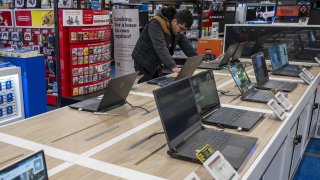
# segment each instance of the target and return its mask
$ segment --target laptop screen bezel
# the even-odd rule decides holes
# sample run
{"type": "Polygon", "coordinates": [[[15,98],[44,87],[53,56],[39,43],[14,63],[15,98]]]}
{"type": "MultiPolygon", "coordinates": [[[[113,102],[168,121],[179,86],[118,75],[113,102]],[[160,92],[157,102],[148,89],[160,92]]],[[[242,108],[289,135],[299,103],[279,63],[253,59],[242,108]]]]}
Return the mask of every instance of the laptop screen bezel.
{"type": "Polygon", "coordinates": [[[236,43],[231,44],[228,48],[223,57],[220,63],[219,62],[219,67],[221,67],[227,65],[232,58],[235,53],[237,50],[239,46],[239,43],[236,42],[236,43]]]}
{"type": "MultiPolygon", "coordinates": [[[[198,74],[191,77],[190,78],[190,82],[193,93],[194,96],[195,94],[195,90],[193,84],[193,79],[203,75],[206,74],[210,73],[212,77],[213,82],[214,80],[215,86],[213,88],[215,89],[217,93],[213,95],[217,96],[218,102],[209,109],[202,111],[198,112],[200,113],[200,117],[202,118],[213,111],[220,108],[221,107],[221,103],[218,95],[218,91],[217,89],[215,80],[214,75],[212,70],[208,70],[210,71],[206,71],[199,73],[198,74]]],[[[197,103],[195,99],[196,105],[197,103]]]]}
{"type": "Polygon", "coordinates": [[[283,60],[280,56],[280,48],[285,48],[285,52],[286,52],[285,56],[287,57],[286,60],[285,64],[282,64],[282,67],[284,67],[288,65],[289,65],[289,61],[288,52],[287,45],[283,43],[279,44],[278,45],[277,43],[276,48],[278,48],[278,51],[277,51],[279,55],[279,57],[281,60],[282,63],[283,61],[283,60]]]}
{"type": "Polygon", "coordinates": [[[230,73],[234,80],[234,81],[240,92],[242,97],[244,97],[253,92],[255,89],[247,73],[243,67],[242,64],[239,63],[237,64],[230,65],[230,67],[228,69],[230,73]],[[252,86],[252,88],[250,89],[247,90],[249,91],[242,93],[241,88],[236,82],[236,80],[230,69],[231,67],[235,66],[238,65],[242,66],[242,67],[244,70],[244,72],[248,80],[252,86]]]}
{"type": "Polygon", "coordinates": [[[251,56],[252,61],[255,73],[256,82],[258,86],[263,84],[267,82],[268,80],[269,82],[269,77],[266,64],[264,54],[265,53],[262,52],[258,53],[254,55],[251,56]],[[263,63],[266,65],[261,67],[265,67],[262,69],[258,69],[260,68],[256,67],[256,60],[257,62],[256,57],[258,56],[262,56],[264,60],[262,63],[263,63]],[[257,72],[259,72],[260,71],[265,71],[267,72],[266,76],[259,81],[257,77],[257,72]]]}
{"type": "Polygon", "coordinates": [[[243,42],[239,44],[230,61],[230,63],[234,63],[234,62],[238,61],[242,54],[246,45],[248,42],[243,42]]]}
{"type": "MultiPolygon", "coordinates": [[[[158,91],[163,91],[168,88],[170,88],[178,83],[187,83],[183,81],[187,81],[188,82],[192,93],[193,93],[192,90],[190,83],[189,78],[186,78],[181,80],[173,82],[173,83],[163,87],[159,89],[154,90],[153,92],[155,100],[159,113],[159,114],[161,121],[165,134],[168,145],[170,149],[171,150],[175,151],[178,146],[182,143],[186,141],[186,139],[185,138],[196,131],[200,128],[202,127],[201,119],[199,113],[198,113],[194,115],[197,116],[198,121],[191,126],[179,135],[177,136],[172,140],[168,137],[168,134],[165,123],[163,119],[164,118],[163,113],[160,109],[159,111],[159,104],[158,106],[159,99],[158,94],[157,96],[158,91]]],[[[197,108],[195,102],[194,103],[194,107],[197,113],[197,108]]]]}
{"type": "Polygon", "coordinates": [[[26,157],[25,158],[15,162],[1,169],[0,168],[0,172],[6,171],[9,172],[14,169],[18,167],[20,164],[29,160],[40,154],[42,158],[45,174],[44,174],[46,178],[46,179],[43,180],[48,180],[48,175],[46,162],[45,157],[44,151],[42,150],[39,151],[34,153],[26,157]]]}

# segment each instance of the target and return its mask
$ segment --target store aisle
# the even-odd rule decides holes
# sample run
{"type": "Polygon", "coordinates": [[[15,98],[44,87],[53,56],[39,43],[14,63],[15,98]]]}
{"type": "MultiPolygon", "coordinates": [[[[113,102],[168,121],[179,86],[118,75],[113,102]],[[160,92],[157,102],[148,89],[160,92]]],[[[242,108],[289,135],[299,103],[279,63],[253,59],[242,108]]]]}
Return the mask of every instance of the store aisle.
{"type": "Polygon", "coordinates": [[[320,166],[320,139],[317,139],[311,138],[305,152],[302,160],[294,178],[294,180],[304,180],[308,179],[309,180],[313,180],[320,179],[320,170],[319,172],[320,166]]]}

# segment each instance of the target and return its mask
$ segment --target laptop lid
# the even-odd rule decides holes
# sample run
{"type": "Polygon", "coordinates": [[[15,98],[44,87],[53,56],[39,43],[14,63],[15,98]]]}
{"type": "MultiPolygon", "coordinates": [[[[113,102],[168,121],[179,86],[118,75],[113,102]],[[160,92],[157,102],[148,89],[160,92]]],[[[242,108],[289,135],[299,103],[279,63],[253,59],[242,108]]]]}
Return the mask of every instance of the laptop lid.
{"type": "Polygon", "coordinates": [[[42,150],[40,151],[35,153],[25,158],[6,167],[0,170],[0,178],[1,180],[10,179],[35,179],[48,180],[48,176],[47,171],[45,158],[44,151],[42,150]]]}
{"type": "Polygon", "coordinates": [[[252,93],[250,92],[254,91],[254,87],[249,78],[242,64],[238,63],[239,64],[234,64],[229,67],[230,74],[231,74],[238,88],[241,93],[242,96],[247,96],[245,95],[252,93]]]}
{"type": "Polygon", "coordinates": [[[239,43],[233,43],[235,44],[231,44],[228,48],[226,52],[224,53],[223,58],[222,58],[220,63],[219,66],[223,66],[228,64],[230,60],[233,56],[235,52],[239,45],[239,43]]]}
{"type": "Polygon", "coordinates": [[[201,117],[204,117],[216,109],[220,108],[220,102],[216,85],[213,73],[212,71],[205,71],[200,73],[199,73],[191,77],[190,76],[190,81],[198,111],[199,112],[201,117]]]}
{"type": "Polygon", "coordinates": [[[251,57],[254,69],[257,85],[259,86],[267,82],[269,79],[267,68],[263,52],[261,52],[251,56],[251,57]]]}
{"type": "Polygon", "coordinates": [[[229,61],[232,63],[236,61],[238,61],[242,54],[247,43],[248,42],[242,42],[244,43],[240,43],[238,46],[238,47],[234,53],[231,60],[229,61]]]}
{"type": "Polygon", "coordinates": [[[281,58],[279,56],[278,47],[277,49],[274,45],[273,47],[269,47],[268,49],[269,55],[271,62],[272,66],[272,70],[276,70],[281,68],[282,67],[283,67],[281,60],[281,58]]]}
{"type": "Polygon", "coordinates": [[[124,104],[129,93],[134,83],[134,82],[138,75],[138,71],[133,73],[127,74],[122,76],[111,79],[111,80],[108,86],[105,90],[104,95],[99,104],[97,111],[104,111],[108,109],[111,109],[124,104]]]}
{"type": "Polygon", "coordinates": [[[205,55],[199,55],[192,57],[188,57],[188,58],[181,70],[178,74],[176,78],[175,77],[175,81],[188,77],[193,75],[194,72],[198,66],[201,62],[204,56],[205,55]]]}
{"type": "Polygon", "coordinates": [[[168,145],[171,150],[175,150],[178,145],[186,141],[186,137],[194,132],[201,127],[201,123],[200,119],[194,99],[193,94],[189,80],[189,78],[186,78],[168,85],[154,91],[153,91],[155,99],[161,120],[168,143],[168,145]]]}

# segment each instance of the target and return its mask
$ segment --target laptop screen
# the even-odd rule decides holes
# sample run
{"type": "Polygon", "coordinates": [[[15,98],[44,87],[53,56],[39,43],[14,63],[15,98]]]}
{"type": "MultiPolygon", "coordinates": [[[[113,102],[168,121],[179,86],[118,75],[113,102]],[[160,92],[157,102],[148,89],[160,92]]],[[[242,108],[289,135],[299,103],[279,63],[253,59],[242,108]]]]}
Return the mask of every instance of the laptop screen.
{"type": "Polygon", "coordinates": [[[278,50],[274,45],[273,47],[269,47],[268,50],[270,59],[271,61],[273,71],[274,70],[278,69],[282,67],[282,62],[280,57],[279,56],[278,50]]]}
{"type": "Polygon", "coordinates": [[[278,50],[279,55],[281,62],[282,66],[289,64],[288,57],[287,47],[286,44],[279,44],[281,45],[276,45],[276,47],[278,50]]]}
{"type": "Polygon", "coordinates": [[[264,55],[263,53],[259,53],[252,56],[252,60],[255,73],[256,79],[258,85],[262,84],[268,81],[269,77],[268,78],[268,73],[266,64],[265,60],[264,55]]]}
{"type": "Polygon", "coordinates": [[[250,24],[268,23],[272,23],[274,18],[275,12],[275,4],[270,4],[266,5],[260,4],[249,4],[247,5],[246,14],[246,22],[250,24]]]}
{"type": "Polygon", "coordinates": [[[245,70],[242,65],[243,64],[235,64],[231,66],[230,65],[229,70],[235,82],[241,93],[241,94],[245,94],[246,93],[253,88],[254,88],[245,70]]]}
{"type": "Polygon", "coordinates": [[[206,71],[191,77],[190,80],[194,95],[195,100],[197,105],[198,112],[200,112],[201,116],[205,115],[209,112],[218,107],[220,107],[220,103],[216,85],[213,73],[212,71],[206,71]]]}
{"type": "Polygon", "coordinates": [[[21,180],[36,179],[47,180],[48,178],[46,165],[45,161],[44,152],[40,151],[28,157],[5,168],[0,170],[0,180],[9,179],[23,179],[21,180]]]}
{"type": "Polygon", "coordinates": [[[187,130],[195,124],[200,121],[196,105],[194,101],[193,93],[188,78],[186,78],[154,91],[154,94],[157,106],[165,132],[166,132],[167,140],[170,142],[176,138],[185,131],[187,130]]]}

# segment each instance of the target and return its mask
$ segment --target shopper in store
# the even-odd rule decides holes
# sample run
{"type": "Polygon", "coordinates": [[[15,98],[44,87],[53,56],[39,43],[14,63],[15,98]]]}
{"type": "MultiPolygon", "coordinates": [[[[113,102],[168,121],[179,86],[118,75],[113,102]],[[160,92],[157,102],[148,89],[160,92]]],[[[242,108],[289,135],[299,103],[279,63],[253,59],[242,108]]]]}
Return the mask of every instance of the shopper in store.
{"type": "Polygon", "coordinates": [[[144,75],[138,82],[141,83],[157,77],[161,76],[162,72],[162,64],[165,67],[170,69],[174,72],[179,72],[180,68],[176,67],[176,64],[172,57],[172,56],[177,45],[179,45],[182,51],[189,57],[197,55],[195,51],[184,34],[188,28],[190,28],[193,23],[193,19],[192,14],[189,10],[184,10],[177,12],[176,9],[170,7],[168,8],[164,8],[145,26],[135,47],[132,54],[132,57],[134,61],[135,70],[140,71],[139,75],[144,75]]]}

